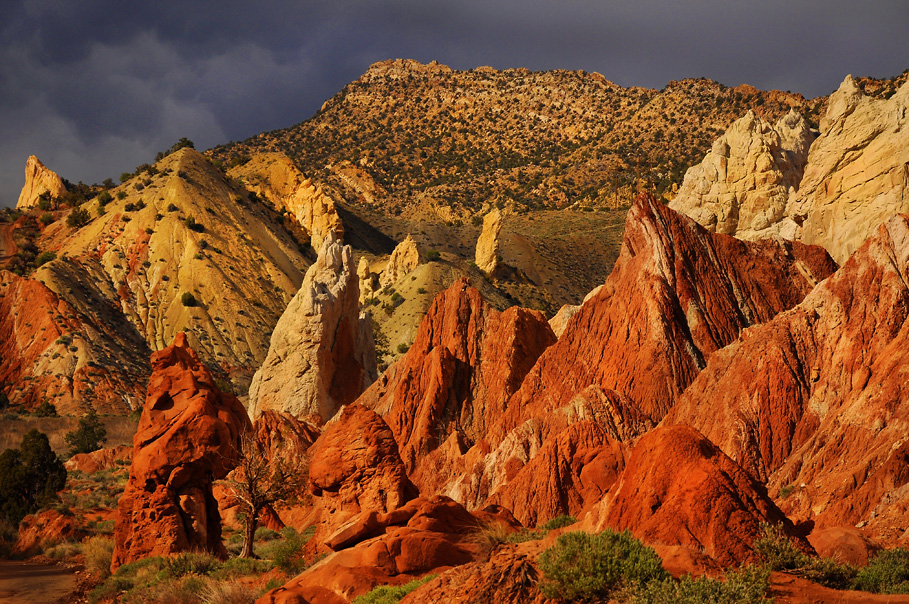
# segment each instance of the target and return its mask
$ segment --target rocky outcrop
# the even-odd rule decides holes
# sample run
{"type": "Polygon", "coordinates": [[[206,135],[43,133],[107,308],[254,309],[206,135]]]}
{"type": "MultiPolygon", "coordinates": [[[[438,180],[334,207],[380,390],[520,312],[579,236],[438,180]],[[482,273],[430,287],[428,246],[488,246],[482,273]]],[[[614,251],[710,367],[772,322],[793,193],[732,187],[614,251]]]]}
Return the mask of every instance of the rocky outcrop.
{"type": "Polygon", "coordinates": [[[220,392],[208,370],[188,345],[185,335],[179,333],[173,345],[152,355],[152,371],[146,400],[134,439],[133,452],[128,483],[119,501],[112,569],[143,557],[189,551],[205,551],[221,556],[227,556],[221,540],[221,527],[217,504],[212,494],[212,481],[226,476],[235,464],[241,432],[251,428],[244,407],[235,397],[220,392]]]}
{"type": "Polygon", "coordinates": [[[683,546],[706,554],[725,566],[756,560],[752,544],[761,534],[760,523],[780,524],[804,552],[813,550],[804,538],[796,537],[793,525],[768,497],[765,488],[697,431],[687,426],[658,427],[641,438],[632,451],[626,466],[609,494],[583,522],[586,528],[598,531],[608,527],[618,530],[627,530],[646,543],[683,546]]]}
{"type": "Polygon", "coordinates": [[[503,223],[503,217],[499,209],[493,209],[484,217],[482,230],[476,245],[475,262],[478,268],[488,275],[493,275],[500,264],[500,243],[499,238],[503,223]]]}
{"type": "Polygon", "coordinates": [[[769,483],[772,493],[787,487],[793,492],[780,503],[793,518],[813,519],[819,527],[865,524],[882,536],[897,536],[905,530],[909,498],[909,444],[905,437],[909,428],[908,383],[904,378],[909,369],[909,303],[909,216],[892,217],[834,274],[808,295],[801,304],[766,324],[745,330],[740,339],[713,356],[665,421],[693,425],[754,476],[769,483]]]}
{"type": "MultiPolygon", "coordinates": [[[[30,412],[44,400],[51,399],[60,415],[78,415],[91,407],[100,413],[127,413],[140,405],[144,394],[142,384],[148,373],[148,357],[150,350],[123,319],[112,312],[109,306],[99,305],[87,312],[82,312],[37,280],[20,277],[3,270],[0,274],[0,380],[12,406],[30,412]]],[[[61,259],[48,264],[60,264],[61,259]]]]}
{"type": "Polygon", "coordinates": [[[361,257],[357,269],[357,274],[359,282],[360,302],[363,303],[366,299],[374,297],[381,288],[379,284],[379,275],[371,271],[369,262],[365,257],[361,257]]]}
{"type": "Polygon", "coordinates": [[[112,448],[103,448],[90,453],[82,453],[74,455],[63,464],[68,471],[79,471],[86,474],[90,474],[101,471],[111,469],[122,463],[130,462],[132,457],[132,448],[124,445],[120,445],[112,448]]]}
{"type": "Polygon", "coordinates": [[[420,257],[416,242],[409,234],[405,239],[398,244],[391,255],[383,272],[380,283],[382,287],[393,285],[417,267],[420,262],[420,257]]]}
{"type": "Polygon", "coordinates": [[[16,205],[16,209],[26,209],[37,206],[42,194],[47,193],[50,198],[59,198],[66,194],[66,188],[61,178],[54,172],[49,169],[35,156],[30,156],[27,161],[25,169],[25,183],[21,191],[16,205]]]}
{"type": "Polygon", "coordinates": [[[325,239],[316,262],[308,269],[301,286],[275,327],[266,359],[253,378],[249,392],[249,413],[255,419],[263,410],[274,410],[321,423],[331,418],[341,406],[353,402],[376,377],[376,365],[370,318],[366,315],[360,316],[358,279],[350,247],[342,244],[338,235],[332,232],[325,239]]]}
{"type": "Polygon", "coordinates": [[[65,514],[56,509],[50,508],[25,517],[19,525],[17,539],[12,548],[12,553],[19,556],[32,556],[40,554],[43,549],[55,544],[67,541],[78,542],[85,538],[88,534],[78,517],[71,513],[65,514]]]}
{"type": "Polygon", "coordinates": [[[556,344],[545,350],[510,402],[500,426],[507,432],[529,418],[559,407],[589,385],[616,391],[627,397],[646,415],[657,420],[663,416],[700,371],[711,354],[735,340],[743,328],[770,320],[779,312],[795,305],[820,281],[832,273],[836,266],[822,249],[797,243],[745,242],[723,235],[710,233],[691,220],[656,202],[648,193],[640,195],[628,213],[620,257],[602,289],[577,311],[556,344]]]}
{"type": "MultiPolygon", "coordinates": [[[[903,84],[890,99],[876,99],[865,96],[850,75],[829,99],[827,113],[821,121],[821,134],[811,147],[807,166],[797,194],[791,198],[787,210],[788,224],[798,227],[796,234],[803,242],[825,246],[837,262],[842,263],[885,221],[896,212],[909,212],[909,89],[909,83],[903,84]]],[[[786,235],[785,224],[778,229],[786,235]]]]}
{"type": "Polygon", "coordinates": [[[318,252],[330,232],[343,233],[344,229],[333,199],[300,172],[290,158],[280,153],[256,154],[249,162],[231,169],[228,174],[235,178],[242,178],[245,186],[250,190],[270,201],[277,208],[287,210],[309,235],[312,248],[318,252]]]}
{"type": "Polygon", "coordinates": [[[798,188],[808,155],[808,149],[814,137],[806,121],[793,110],[774,126],[757,116],[751,111],[735,122],[714,143],[711,150],[701,163],[687,170],[680,190],[669,207],[691,217],[710,231],[732,235],[744,239],[755,239],[760,231],[780,221],[784,216],[790,193],[798,188]]]}
{"type": "Polygon", "coordinates": [[[513,307],[503,312],[492,309],[466,279],[460,279],[435,299],[420,325],[416,339],[407,354],[387,370],[358,401],[382,414],[394,434],[406,469],[422,492],[444,492],[443,485],[460,476],[452,461],[476,443],[484,440],[505,413],[507,402],[539,355],[556,340],[541,312],[513,307]]]}
{"type": "MultiPolygon", "coordinates": [[[[549,321],[551,327],[557,338],[561,336],[567,327],[569,321],[577,312],[580,309],[581,305],[564,304],[559,310],[549,321]]],[[[602,286],[601,284],[586,295],[582,303],[586,302],[597,294],[601,290],[602,286]]]]}
{"type": "Polygon", "coordinates": [[[321,537],[330,542],[333,550],[350,540],[349,536],[333,535],[337,531],[345,535],[345,524],[353,517],[363,513],[375,515],[393,512],[418,495],[416,489],[407,477],[392,431],[376,413],[359,405],[346,406],[337,420],[332,422],[311,449],[309,472],[310,491],[319,499],[322,520],[316,540],[321,537]]]}

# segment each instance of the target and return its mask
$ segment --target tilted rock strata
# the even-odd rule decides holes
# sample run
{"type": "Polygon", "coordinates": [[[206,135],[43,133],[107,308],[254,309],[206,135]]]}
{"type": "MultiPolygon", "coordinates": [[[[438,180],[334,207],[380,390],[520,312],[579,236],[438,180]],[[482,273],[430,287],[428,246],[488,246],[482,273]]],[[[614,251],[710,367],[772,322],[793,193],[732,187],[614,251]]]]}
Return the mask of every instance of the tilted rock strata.
{"type": "Polygon", "coordinates": [[[500,264],[500,245],[499,238],[503,224],[503,215],[498,209],[494,209],[484,216],[482,230],[476,245],[475,258],[475,263],[480,270],[489,275],[493,275],[500,264]]]}
{"type": "Polygon", "coordinates": [[[277,208],[287,210],[310,236],[310,244],[315,251],[320,250],[325,239],[331,231],[343,234],[344,229],[333,200],[323,190],[302,174],[288,157],[280,153],[256,154],[250,161],[229,171],[230,176],[242,178],[247,188],[268,200],[277,208]]]}
{"type": "Polygon", "coordinates": [[[187,343],[185,335],[179,333],[173,345],[152,355],[152,370],[147,397],[135,436],[129,480],[118,505],[112,568],[144,557],[190,551],[204,551],[220,556],[227,556],[222,541],[218,505],[212,493],[212,481],[224,477],[235,466],[241,432],[250,429],[249,420],[241,403],[234,397],[218,390],[210,373],[187,343]]]}
{"type": "Polygon", "coordinates": [[[21,191],[16,205],[16,209],[26,209],[37,206],[42,194],[48,193],[51,198],[61,197],[67,192],[62,180],[56,173],[49,169],[35,156],[30,156],[27,160],[25,171],[25,183],[21,191]]]}
{"type": "MultiPolygon", "coordinates": [[[[608,527],[617,530],[627,530],[646,543],[683,546],[703,552],[725,566],[756,560],[752,544],[761,534],[760,523],[780,524],[791,537],[795,537],[794,527],[767,495],[765,488],[697,431],[687,426],[658,427],[641,438],[632,451],[625,468],[607,497],[584,520],[585,529],[598,531],[608,527]]],[[[803,551],[812,552],[812,547],[802,538],[796,538],[796,543],[803,551]]]]}
{"type": "Polygon", "coordinates": [[[634,402],[643,413],[655,419],[661,418],[700,371],[711,354],[735,340],[743,328],[769,320],[779,312],[797,304],[818,283],[837,268],[822,249],[797,243],[745,242],[723,235],[710,233],[692,221],[657,202],[648,194],[640,195],[628,213],[622,250],[614,269],[601,290],[576,312],[558,341],[540,356],[508,406],[509,413],[500,425],[506,432],[530,416],[559,406],[590,385],[620,392],[634,402]]]}
{"type": "Polygon", "coordinates": [[[782,504],[792,517],[813,518],[819,527],[867,523],[870,529],[903,531],[909,509],[909,444],[905,437],[909,428],[909,411],[905,404],[909,389],[904,376],[909,367],[909,250],[909,215],[892,217],[832,276],[817,287],[801,304],[766,324],[746,330],[736,342],[711,357],[708,364],[664,421],[695,426],[753,475],[769,483],[772,493],[787,485],[795,490],[782,504]]]}
{"type": "Polygon", "coordinates": [[[790,221],[801,226],[798,236],[802,242],[824,246],[838,263],[842,263],[894,213],[909,212],[909,83],[903,84],[890,99],[876,99],[865,96],[850,75],[830,98],[826,115],[821,122],[821,134],[811,147],[807,166],[797,194],[791,198],[787,212],[790,221]]]}
{"type": "Polygon", "coordinates": [[[810,144],[814,138],[806,121],[793,110],[773,126],[749,111],[746,115],[732,124],[714,143],[711,150],[701,162],[687,171],[680,189],[670,207],[691,217],[710,231],[732,235],[744,239],[755,239],[758,232],[780,221],[784,215],[791,190],[797,189],[803,174],[810,144]]]}
{"type": "Polygon", "coordinates": [[[325,240],[317,260],[307,271],[300,289],[289,304],[275,327],[266,359],[253,378],[249,391],[249,413],[255,419],[263,410],[272,410],[290,414],[300,419],[314,417],[321,423],[330,419],[341,406],[353,402],[376,377],[375,353],[369,316],[360,316],[358,279],[350,246],[343,246],[338,235],[332,231],[325,240]]]}
{"type": "Polygon", "coordinates": [[[419,265],[420,257],[416,242],[409,234],[405,239],[398,244],[395,248],[389,259],[380,281],[381,287],[389,286],[394,284],[413,270],[419,265]]]}

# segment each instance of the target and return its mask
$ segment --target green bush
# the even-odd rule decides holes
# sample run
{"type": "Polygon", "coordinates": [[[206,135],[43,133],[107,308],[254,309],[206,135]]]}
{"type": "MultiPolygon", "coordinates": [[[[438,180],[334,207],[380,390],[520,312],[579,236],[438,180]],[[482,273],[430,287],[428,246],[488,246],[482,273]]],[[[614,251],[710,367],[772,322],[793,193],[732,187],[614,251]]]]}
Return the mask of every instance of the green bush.
{"type": "Polygon", "coordinates": [[[188,575],[207,575],[216,570],[219,566],[219,561],[213,556],[207,553],[186,552],[164,559],[164,573],[171,578],[179,578],[188,575]]]}
{"type": "Polygon", "coordinates": [[[552,519],[543,524],[540,528],[547,531],[563,528],[574,524],[578,521],[575,517],[568,515],[562,515],[564,516],[559,516],[552,519]]]}
{"type": "Polygon", "coordinates": [[[800,569],[809,563],[809,557],[797,548],[785,533],[781,525],[773,525],[763,522],[760,527],[763,535],[756,540],[753,545],[755,551],[767,566],[772,570],[780,571],[800,569]]]}
{"type": "Polygon", "coordinates": [[[65,485],[67,473],[62,463],[50,447],[47,435],[33,428],[25,434],[19,449],[7,449],[0,454],[0,520],[8,521],[12,526],[17,526],[24,516],[37,510],[40,506],[49,504],[57,498],[57,494],[65,485]]]}
{"type": "Polygon", "coordinates": [[[867,566],[859,570],[853,584],[855,589],[877,593],[890,594],[909,594],[909,550],[900,548],[889,550],[882,550],[872,559],[867,566]]]}
{"type": "Polygon", "coordinates": [[[81,207],[77,207],[72,210],[67,218],[66,222],[67,226],[77,229],[87,224],[92,219],[87,209],[81,207]]]}
{"type": "Polygon", "coordinates": [[[439,251],[435,250],[428,250],[425,255],[427,261],[433,262],[439,260],[441,255],[439,251]]]}
{"type": "Polygon", "coordinates": [[[50,224],[54,222],[54,218],[52,214],[48,213],[45,213],[40,216],[39,221],[45,226],[50,224]]]}
{"type": "Polygon", "coordinates": [[[280,531],[284,539],[269,541],[269,549],[260,552],[264,557],[267,550],[275,566],[288,574],[297,574],[307,566],[302,551],[310,536],[300,534],[290,526],[280,531]]]}
{"type": "Polygon", "coordinates": [[[64,440],[70,448],[71,455],[82,453],[89,453],[100,449],[107,438],[106,427],[93,409],[81,417],[76,430],[66,433],[64,440]]]}
{"type": "Polygon", "coordinates": [[[38,417],[57,417],[58,413],[56,407],[48,400],[46,399],[34,409],[34,415],[38,417]]]}
{"type": "Polygon", "coordinates": [[[82,552],[85,557],[85,567],[96,575],[103,579],[107,578],[110,574],[110,568],[114,544],[113,540],[105,537],[95,536],[83,545],[82,552]]]}
{"type": "Polygon", "coordinates": [[[184,307],[193,307],[197,306],[197,301],[194,296],[191,292],[184,292],[181,296],[181,302],[184,307]]]}
{"type": "Polygon", "coordinates": [[[96,198],[99,204],[103,206],[112,201],[112,197],[108,190],[103,190],[96,198]]]}
{"type": "Polygon", "coordinates": [[[431,574],[418,579],[414,580],[404,585],[398,586],[391,586],[389,585],[379,586],[367,593],[359,596],[353,600],[353,604],[395,604],[419,587],[435,578],[437,574],[431,574]]]}
{"type": "Polygon", "coordinates": [[[602,533],[570,532],[559,536],[555,545],[541,554],[537,562],[544,577],[540,587],[544,597],[568,600],[607,598],[622,590],[631,590],[650,581],[668,579],[670,575],[662,568],[660,558],[653,549],[634,539],[628,531],[617,533],[608,529],[602,533]]]}
{"type": "Polygon", "coordinates": [[[659,581],[652,581],[641,586],[631,600],[631,604],[761,604],[770,602],[766,595],[770,585],[769,576],[770,570],[760,567],[751,566],[727,572],[724,581],[708,577],[692,578],[686,575],[679,581],[669,578],[659,581]]]}

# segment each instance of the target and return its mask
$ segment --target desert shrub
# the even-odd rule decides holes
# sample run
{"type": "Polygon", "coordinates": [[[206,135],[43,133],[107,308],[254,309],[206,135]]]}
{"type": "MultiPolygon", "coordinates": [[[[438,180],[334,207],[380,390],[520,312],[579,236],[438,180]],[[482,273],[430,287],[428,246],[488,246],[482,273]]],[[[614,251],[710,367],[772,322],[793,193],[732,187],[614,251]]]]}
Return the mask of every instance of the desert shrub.
{"type": "Polygon", "coordinates": [[[426,294],[427,292],[427,291],[424,287],[420,287],[417,289],[417,293],[420,294],[426,294]]]}
{"type": "Polygon", "coordinates": [[[481,559],[488,559],[489,555],[499,546],[508,542],[510,533],[512,532],[506,523],[499,521],[491,521],[480,524],[469,536],[469,539],[478,549],[481,559]]]}
{"type": "Polygon", "coordinates": [[[54,222],[54,218],[52,214],[48,213],[45,213],[40,216],[39,221],[42,224],[46,226],[54,222]]]}
{"type": "Polygon", "coordinates": [[[208,553],[184,552],[172,557],[165,558],[163,571],[168,577],[175,578],[179,578],[188,575],[208,575],[218,568],[219,562],[215,557],[208,553]]]}
{"type": "Polygon", "coordinates": [[[781,525],[773,525],[763,522],[760,527],[762,534],[753,544],[754,550],[768,567],[772,570],[794,570],[804,567],[809,561],[809,557],[797,548],[783,530],[781,525]]]}
{"type": "Polygon", "coordinates": [[[85,567],[101,579],[105,579],[110,576],[110,568],[114,546],[113,540],[106,537],[94,536],[82,546],[82,552],[85,558],[85,567]]]}
{"type": "Polygon", "coordinates": [[[233,557],[222,563],[218,569],[210,575],[215,578],[225,580],[243,576],[256,575],[261,575],[271,570],[272,564],[268,561],[251,558],[241,557],[233,557]]]}
{"type": "Polygon", "coordinates": [[[58,413],[56,407],[48,400],[46,399],[34,409],[34,415],[38,417],[57,417],[58,413]]]}
{"type": "Polygon", "coordinates": [[[696,579],[686,575],[679,581],[669,578],[659,581],[652,581],[642,585],[631,598],[631,604],[759,604],[771,602],[766,596],[770,586],[769,569],[753,566],[749,566],[740,569],[726,572],[725,581],[704,576],[696,579]]]}
{"type": "Polygon", "coordinates": [[[889,550],[882,550],[871,560],[867,566],[858,571],[853,584],[855,589],[877,593],[890,594],[909,594],[909,550],[900,548],[889,550]]]}
{"type": "Polygon", "coordinates": [[[64,542],[55,544],[55,545],[44,548],[44,555],[56,560],[69,560],[83,551],[83,547],[81,544],[65,541],[64,542]]]}
{"type": "Polygon", "coordinates": [[[25,434],[20,449],[7,449],[0,454],[0,520],[5,520],[16,527],[24,516],[35,511],[41,506],[50,504],[56,499],[56,495],[65,485],[67,474],[62,463],[50,447],[48,437],[35,428],[25,434]]]}
{"type": "Polygon", "coordinates": [[[544,577],[539,587],[545,597],[569,600],[591,599],[597,597],[606,598],[622,590],[631,590],[650,581],[665,581],[670,575],[662,568],[660,558],[653,549],[636,540],[626,531],[618,533],[608,529],[601,533],[571,532],[560,535],[554,546],[543,552],[537,561],[544,577]]]}
{"type": "Polygon", "coordinates": [[[259,592],[251,586],[237,581],[209,581],[202,588],[198,594],[202,604],[248,604],[258,598],[259,592]]]}
{"type": "Polygon", "coordinates": [[[196,232],[205,232],[205,227],[201,223],[197,222],[194,216],[190,215],[185,218],[184,222],[187,228],[196,232]]]}
{"type": "Polygon", "coordinates": [[[379,586],[367,593],[359,596],[353,600],[353,604],[395,604],[419,587],[435,578],[437,574],[430,574],[400,586],[379,586]]]}
{"type": "Polygon", "coordinates": [[[281,531],[283,539],[270,541],[268,548],[261,548],[259,552],[262,557],[269,556],[275,566],[288,574],[296,574],[306,568],[306,562],[302,552],[303,548],[309,539],[305,534],[301,534],[291,527],[287,527],[281,531]]]}
{"type": "Polygon", "coordinates": [[[35,261],[36,266],[41,266],[55,259],[57,255],[53,252],[49,251],[45,251],[38,255],[35,261]]]}
{"type": "Polygon", "coordinates": [[[87,209],[81,207],[77,207],[72,210],[67,218],[66,223],[69,227],[78,229],[87,224],[92,219],[87,209]]]}
{"type": "Polygon", "coordinates": [[[403,354],[405,353],[409,350],[409,346],[408,345],[404,343],[400,343],[397,347],[398,354],[399,353],[403,354]]]}
{"type": "Polygon", "coordinates": [[[427,261],[432,262],[439,260],[441,255],[439,251],[435,250],[428,250],[425,255],[427,261]]]}
{"type": "Polygon", "coordinates": [[[76,430],[66,433],[64,440],[70,448],[71,455],[82,453],[89,453],[100,449],[102,445],[107,439],[107,432],[103,423],[93,409],[81,417],[76,430]]]}
{"type": "Polygon", "coordinates": [[[100,205],[105,205],[112,201],[112,197],[109,191],[105,190],[98,194],[96,198],[100,205]]]}
{"type": "Polygon", "coordinates": [[[277,531],[266,527],[260,527],[255,530],[254,539],[256,541],[269,541],[280,538],[281,534],[277,531]]]}
{"type": "Polygon", "coordinates": [[[540,528],[546,531],[553,530],[566,527],[576,523],[578,521],[575,517],[568,515],[563,515],[551,519],[542,525],[540,528]]]}
{"type": "Polygon", "coordinates": [[[192,307],[197,306],[197,301],[194,296],[191,292],[184,292],[181,296],[181,302],[184,307],[192,307]]]}

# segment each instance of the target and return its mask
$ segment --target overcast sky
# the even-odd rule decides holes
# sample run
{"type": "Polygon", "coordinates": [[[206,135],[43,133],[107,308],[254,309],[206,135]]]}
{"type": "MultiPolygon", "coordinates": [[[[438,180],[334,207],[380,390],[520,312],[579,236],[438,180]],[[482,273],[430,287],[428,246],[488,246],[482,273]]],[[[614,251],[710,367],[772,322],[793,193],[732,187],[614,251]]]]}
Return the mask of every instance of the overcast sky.
{"type": "Polygon", "coordinates": [[[463,0],[455,3],[432,0],[323,0],[134,2],[119,0],[1,0],[0,5],[0,205],[14,205],[24,181],[24,164],[31,153],[69,181],[97,182],[130,170],[186,135],[201,149],[297,123],[311,116],[323,102],[377,61],[392,58],[434,59],[461,70],[476,66],[581,69],[599,72],[619,84],[662,88],[669,80],[705,76],[731,86],[748,83],[758,87],[791,90],[812,97],[832,92],[847,74],[889,77],[909,68],[909,4],[904,0],[693,0],[463,0]]]}

